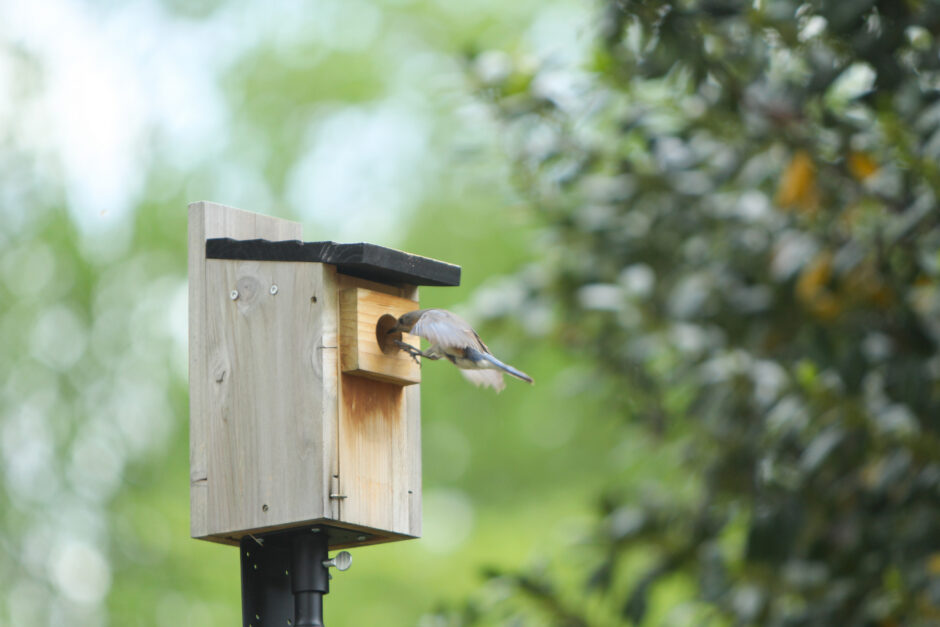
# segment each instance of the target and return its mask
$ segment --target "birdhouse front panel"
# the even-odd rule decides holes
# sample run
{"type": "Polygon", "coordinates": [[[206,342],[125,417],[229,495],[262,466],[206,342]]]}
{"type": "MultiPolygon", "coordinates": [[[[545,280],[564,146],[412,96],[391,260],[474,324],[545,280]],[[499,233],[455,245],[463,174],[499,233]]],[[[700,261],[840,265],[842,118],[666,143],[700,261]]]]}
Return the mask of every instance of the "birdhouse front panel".
{"type": "MultiPolygon", "coordinates": [[[[420,397],[416,383],[420,381],[420,368],[412,358],[396,348],[388,354],[383,353],[381,343],[387,342],[386,329],[395,323],[383,326],[383,317],[396,318],[402,314],[419,308],[417,288],[410,286],[390,286],[346,276],[339,276],[341,378],[339,412],[340,450],[340,489],[344,494],[353,495],[341,500],[341,518],[347,522],[364,525],[375,524],[384,529],[410,536],[420,536],[421,458],[410,451],[420,450],[420,397]]],[[[405,342],[417,342],[418,338],[406,335],[405,342]]]]}

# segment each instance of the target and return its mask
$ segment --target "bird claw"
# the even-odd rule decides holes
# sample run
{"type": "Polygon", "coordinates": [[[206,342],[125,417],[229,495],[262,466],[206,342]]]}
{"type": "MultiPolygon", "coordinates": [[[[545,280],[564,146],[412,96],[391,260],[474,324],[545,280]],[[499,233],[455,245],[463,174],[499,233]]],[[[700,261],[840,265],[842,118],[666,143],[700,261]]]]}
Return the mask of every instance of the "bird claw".
{"type": "Polygon", "coordinates": [[[417,356],[425,356],[425,354],[419,349],[404,342],[399,340],[395,340],[395,344],[402,350],[409,354],[409,355],[416,363],[420,365],[420,361],[417,356]]]}

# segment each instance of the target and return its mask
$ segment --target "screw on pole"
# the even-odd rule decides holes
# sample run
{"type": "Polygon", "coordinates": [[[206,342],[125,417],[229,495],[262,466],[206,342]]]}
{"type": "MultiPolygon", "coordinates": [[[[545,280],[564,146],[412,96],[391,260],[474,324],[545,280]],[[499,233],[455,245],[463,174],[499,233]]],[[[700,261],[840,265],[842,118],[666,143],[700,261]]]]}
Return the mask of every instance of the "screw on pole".
{"type": "Polygon", "coordinates": [[[273,532],[262,535],[246,535],[241,541],[243,627],[263,627],[267,625],[291,625],[295,627],[323,627],[323,596],[329,592],[329,568],[334,567],[342,572],[351,566],[352,556],[343,550],[330,559],[328,553],[330,543],[348,543],[355,535],[347,530],[317,526],[312,528],[273,532]]]}
{"type": "Polygon", "coordinates": [[[342,551],[338,553],[331,559],[323,561],[323,566],[327,568],[334,567],[341,571],[346,571],[351,567],[352,561],[352,557],[350,553],[346,551],[342,551]]]}

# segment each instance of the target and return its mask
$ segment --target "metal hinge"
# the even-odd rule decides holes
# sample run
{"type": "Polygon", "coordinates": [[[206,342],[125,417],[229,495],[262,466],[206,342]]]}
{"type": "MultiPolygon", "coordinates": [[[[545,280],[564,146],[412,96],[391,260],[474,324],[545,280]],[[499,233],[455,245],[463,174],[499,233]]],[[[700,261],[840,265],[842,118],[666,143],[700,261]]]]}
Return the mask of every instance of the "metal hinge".
{"type": "Polygon", "coordinates": [[[331,480],[331,488],[329,496],[330,499],[337,499],[339,500],[347,498],[347,495],[341,494],[339,484],[339,476],[334,474],[331,480]]]}

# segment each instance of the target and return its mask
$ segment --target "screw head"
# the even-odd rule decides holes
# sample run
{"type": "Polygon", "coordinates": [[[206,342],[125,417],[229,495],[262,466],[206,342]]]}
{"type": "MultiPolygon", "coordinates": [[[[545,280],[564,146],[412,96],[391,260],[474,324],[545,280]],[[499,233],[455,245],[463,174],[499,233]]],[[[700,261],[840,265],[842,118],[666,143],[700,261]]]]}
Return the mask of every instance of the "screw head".
{"type": "Polygon", "coordinates": [[[344,571],[350,568],[352,561],[352,557],[350,553],[346,551],[341,551],[335,555],[332,559],[324,560],[322,563],[324,567],[329,568],[334,567],[340,571],[344,571]]]}
{"type": "Polygon", "coordinates": [[[233,290],[230,292],[230,296],[231,300],[236,300],[239,296],[239,294],[237,290],[233,290]]]}
{"type": "Polygon", "coordinates": [[[340,571],[344,571],[350,568],[352,561],[352,557],[350,553],[346,551],[342,551],[337,553],[333,559],[336,568],[340,571]]]}
{"type": "Polygon", "coordinates": [[[270,294],[272,295],[276,295],[278,291],[278,287],[276,284],[272,284],[269,290],[270,294]]]}
{"type": "Polygon", "coordinates": [[[366,536],[362,535],[361,535],[357,537],[357,541],[364,541],[368,538],[366,536]]]}

